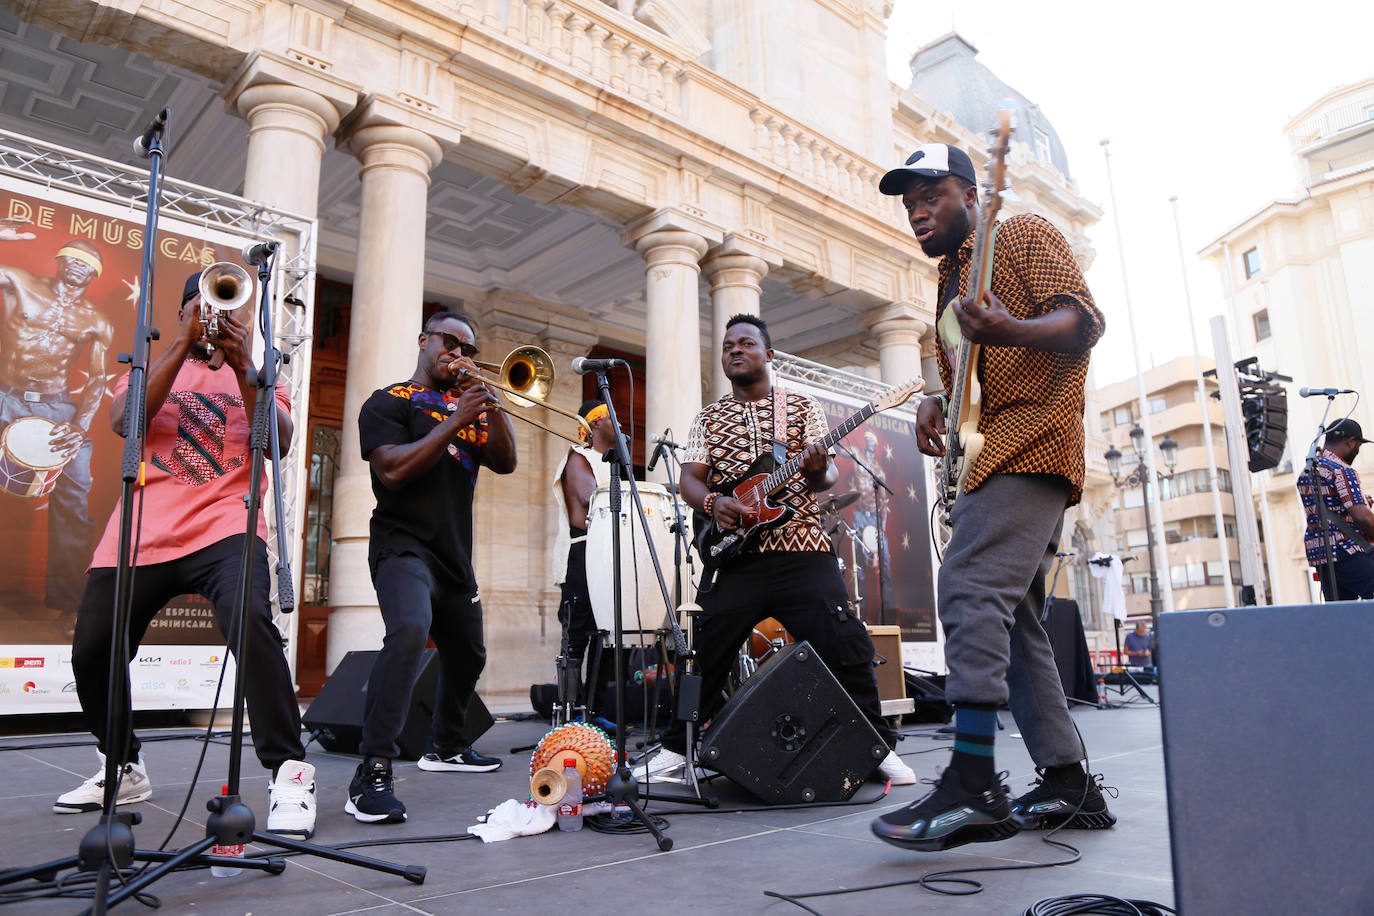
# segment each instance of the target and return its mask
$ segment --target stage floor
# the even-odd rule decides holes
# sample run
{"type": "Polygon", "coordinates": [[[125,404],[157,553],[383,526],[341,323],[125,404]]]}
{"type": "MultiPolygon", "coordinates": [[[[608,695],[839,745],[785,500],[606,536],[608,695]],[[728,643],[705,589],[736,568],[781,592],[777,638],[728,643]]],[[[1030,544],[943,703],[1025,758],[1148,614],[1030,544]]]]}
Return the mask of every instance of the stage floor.
{"type": "MultiPolygon", "coordinates": [[[[1058,861],[1067,855],[1026,833],[999,843],[968,845],[937,854],[918,854],[891,847],[869,834],[869,819],[929,791],[921,785],[897,788],[873,804],[803,810],[667,814],[682,807],[654,801],[651,809],[668,818],[673,850],[660,853],[650,836],[557,832],[485,845],[478,840],[367,847],[354,852],[429,868],[425,884],[312,857],[290,857],[281,875],[248,872],[220,879],[201,869],[166,876],[151,887],[166,913],[226,914],[531,914],[555,912],[786,914],[804,911],[763,895],[765,890],[795,893],[914,879],[937,869],[1058,861]]],[[[1073,714],[1093,757],[1093,768],[1121,793],[1108,804],[1120,819],[1114,830],[1057,834],[1083,851],[1081,862],[1065,867],[973,875],[987,888],[974,896],[948,897],[912,885],[805,901],[824,916],[916,911],[956,914],[1018,913],[1044,897],[1093,892],[1173,904],[1159,715],[1152,706],[1109,710],[1081,709],[1073,714]]],[[[535,743],[548,728],[541,720],[501,721],[477,743],[480,751],[505,757],[505,767],[492,774],[428,773],[409,763],[396,763],[396,794],[409,808],[408,823],[364,827],[343,811],[346,789],[358,758],[311,749],[320,806],[315,843],[326,844],[463,834],[477,817],[508,798],[526,798],[529,754],[509,754],[510,748],[535,743]]],[[[93,772],[98,761],[86,735],[0,738],[5,785],[0,791],[0,869],[27,866],[73,854],[97,815],[55,815],[52,800],[93,772]]],[[[191,737],[147,742],[148,737],[190,734],[188,729],[143,732],[153,798],[125,809],[143,813],[136,835],[140,849],[160,845],[187,793],[202,742],[191,737]]],[[[173,842],[181,845],[202,837],[206,802],[225,779],[228,747],[218,738],[208,748],[206,767],[173,842]]],[[[921,777],[932,777],[947,761],[951,742],[930,726],[913,726],[898,750],[921,777]]],[[[1008,713],[996,750],[1014,794],[1021,793],[1035,774],[1008,713]]],[[[265,826],[267,776],[249,750],[243,758],[243,796],[265,826]]],[[[21,903],[12,911],[35,914],[79,912],[84,902],[60,899],[21,903]]],[[[754,804],[743,791],[718,778],[711,786],[725,808],[754,804]]],[[[879,797],[881,784],[868,783],[855,798],[879,797]]],[[[140,904],[126,900],[118,912],[139,912],[140,904]]]]}

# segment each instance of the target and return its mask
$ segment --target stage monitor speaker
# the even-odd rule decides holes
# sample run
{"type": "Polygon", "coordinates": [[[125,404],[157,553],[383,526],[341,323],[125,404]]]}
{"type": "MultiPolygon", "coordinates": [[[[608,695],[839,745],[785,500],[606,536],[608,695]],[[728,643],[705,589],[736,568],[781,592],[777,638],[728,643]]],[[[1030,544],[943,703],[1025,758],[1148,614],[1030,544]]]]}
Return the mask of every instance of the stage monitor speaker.
{"type": "Polygon", "coordinates": [[[907,695],[902,658],[901,627],[894,625],[868,625],[867,628],[875,649],[875,674],[878,684],[880,699],[884,701],[907,699],[907,695]]]}
{"type": "Polygon", "coordinates": [[[704,737],[701,761],[769,804],[848,800],[877,767],[890,750],[807,641],[787,646],[760,666],[715,717],[704,737]]]}
{"type": "Polygon", "coordinates": [[[1374,913],[1374,803],[1363,785],[1374,770],[1374,742],[1365,734],[1374,687],[1370,651],[1374,644],[1374,618],[1368,602],[1337,602],[1314,605],[1183,611],[1159,614],[1160,684],[1169,823],[1176,909],[1187,916],[1210,914],[1374,913]]]}
{"type": "MultiPolygon", "coordinates": [[[[368,681],[378,651],[349,651],[326,682],[302,718],[303,725],[311,732],[319,731],[318,742],[327,750],[357,755],[362,735],[363,714],[368,681]]],[[[421,670],[414,686],[402,729],[397,741],[401,759],[416,760],[426,752],[432,720],[439,668],[436,649],[426,649],[422,655],[421,670]]],[[[479,696],[475,693],[467,708],[463,739],[470,745],[493,725],[493,719],[479,696]]]]}

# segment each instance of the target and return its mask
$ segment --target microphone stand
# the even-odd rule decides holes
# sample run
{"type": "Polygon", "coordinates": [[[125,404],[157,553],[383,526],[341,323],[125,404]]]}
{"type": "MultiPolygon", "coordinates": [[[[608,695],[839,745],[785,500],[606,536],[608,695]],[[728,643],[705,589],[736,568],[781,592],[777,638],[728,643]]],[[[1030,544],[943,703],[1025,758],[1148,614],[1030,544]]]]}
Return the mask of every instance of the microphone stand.
{"type": "MultiPolygon", "coordinates": [[[[627,480],[644,531],[649,532],[649,525],[632,469],[627,442],[616,415],[606,368],[594,369],[601,402],[607,407],[611,428],[615,430],[615,441],[607,457],[611,464],[608,500],[612,553],[614,677],[617,712],[615,720],[616,771],[608,780],[605,796],[613,805],[624,805],[631,810],[633,817],[653,835],[661,852],[670,850],[674,843],[646,814],[638,802],[637,784],[626,762],[624,714],[626,708],[625,677],[625,659],[622,651],[623,615],[620,527],[619,522],[622,504],[620,484],[622,477],[627,480]]],[[[652,538],[646,537],[646,543],[671,625],[678,657],[684,659],[688,650],[676,617],[652,538]]],[[[595,816],[610,825],[621,827],[627,819],[616,814],[595,816]]]]}
{"type": "MultiPolygon", "coordinates": [[[[700,677],[695,670],[695,652],[680,629],[676,614],[670,614],[676,637],[681,637],[682,645],[689,647],[684,654],[674,653],[683,670],[678,682],[676,716],[685,723],[686,747],[686,776],[693,795],[685,796],[658,794],[660,800],[689,804],[700,804],[712,809],[719,807],[718,798],[704,795],[696,774],[697,766],[695,735],[700,709],[700,677]]],[[[672,499],[674,519],[670,529],[674,536],[674,601],[679,613],[684,611],[692,617],[693,629],[701,609],[695,602],[684,603],[682,593],[681,565],[684,554],[689,572],[689,583],[694,577],[684,504],[673,472],[677,464],[677,480],[681,479],[681,468],[676,453],[676,446],[660,442],[657,448],[668,458],[665,467],[672,499]]],[[[651,781],[647,781],[644,793],[646,800],[650,797],[651,781]]],[[[654,710],[656,716],[657,705],[655,701],[654,710]]]]}
{"type": "Polygon", "coordinates": [[[854,461],[856,465],[868,474],[873,484],[877,554],[876,563],[878,571],[878,584],[879,624],[886,624],[887,608],[885,597],[884,575],[890,572],[884,568],[884,558],[886,554],[885,515],[882,510],[878,488],[886,490],[889,495],[895,497],[895,494],[879,474],[870,467],[848,446],[841,442],[837,445],[854,461]]]}

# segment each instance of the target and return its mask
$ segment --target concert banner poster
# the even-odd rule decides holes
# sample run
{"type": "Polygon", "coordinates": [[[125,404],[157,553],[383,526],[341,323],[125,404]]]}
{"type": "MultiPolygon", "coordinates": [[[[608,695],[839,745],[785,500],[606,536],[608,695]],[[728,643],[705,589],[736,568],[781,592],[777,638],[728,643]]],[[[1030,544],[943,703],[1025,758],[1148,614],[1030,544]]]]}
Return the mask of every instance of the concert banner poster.
{"type": "MultiPolygon", "coordinates": [[[[92,553],[119,501],[124,440],[110,428],[109,409],[115,382],[129,369],[116,358],[133,350],[144,235],[144,209],[0,174],[0,541],[6,546],[0,562],[0,715],[78,710],[71,664],[71,634],[92,553]]],[[[130,669],[134,708],[209,708],[227,652],[207,602],[184,595],[155,618],[130,669]]],[[[154,270],[153,323],[166,343],[174,336],[183,286],[188,276],[216,261],[240,262],[241,237],[165,214],[159,219],[154,270]]]]}
{"type": "MultiPolygon", "coordinates": [[[[839,446],[833,450],[840,477],[833,489],[818,495],[823,507],[833,500],[839,511],[823,515],[835,553],[843,563],[843,573],[850,595],[858,598],[863,621],[871,625],[899,625],[903,643],[932,644],[938,641],[935,612],[933,568],[930,545],[927,459],[917,451],[914,414],[903,409],[877,413],[840,441],[859,458],[858,462],[839,446]],[[891,492],[877,484],[860,462],[878,475],[891,492]]],[[[865,404],[854,396],[787,381],[787,388],[815,396],[825,411],[830,428],[837,427],[865,404]]]]}

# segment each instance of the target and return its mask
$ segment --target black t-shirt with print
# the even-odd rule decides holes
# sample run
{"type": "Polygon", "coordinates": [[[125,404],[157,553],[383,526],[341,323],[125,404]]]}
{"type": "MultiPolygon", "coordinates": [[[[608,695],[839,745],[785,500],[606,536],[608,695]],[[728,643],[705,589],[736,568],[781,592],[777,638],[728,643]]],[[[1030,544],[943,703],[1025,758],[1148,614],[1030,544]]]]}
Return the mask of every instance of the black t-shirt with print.
{"type": "MultiPolygon", "coordinates": [[[[477,587],[472,565],[472,499],[487,433],[486,416],[460,430],[434,466],[399,489],[386,488],[371,468],[372,490],[377,501],[370,523],[369,563],[374,572],[379,558],[388,554],[412,553],[426,560],[436,575],[475,592],[477,587]]],[[[408,444],[424,437],[457,408],[458,398],[411,382],[402,382],[373,392],[359,414],[360,447],[365,461],[378,446],[408,444]]]]}

